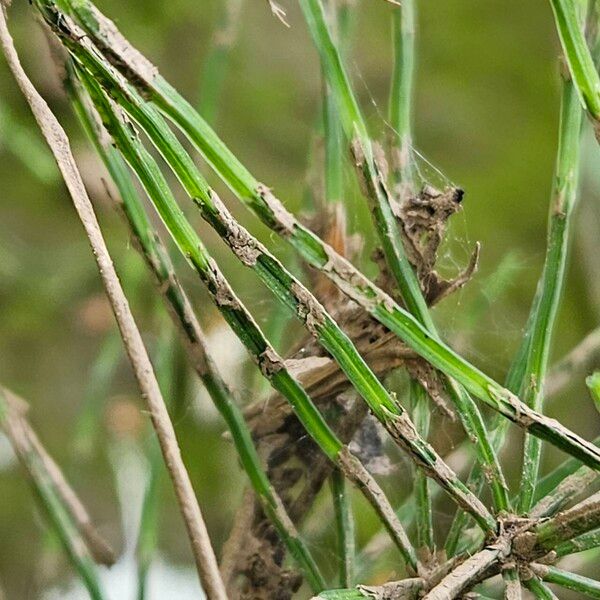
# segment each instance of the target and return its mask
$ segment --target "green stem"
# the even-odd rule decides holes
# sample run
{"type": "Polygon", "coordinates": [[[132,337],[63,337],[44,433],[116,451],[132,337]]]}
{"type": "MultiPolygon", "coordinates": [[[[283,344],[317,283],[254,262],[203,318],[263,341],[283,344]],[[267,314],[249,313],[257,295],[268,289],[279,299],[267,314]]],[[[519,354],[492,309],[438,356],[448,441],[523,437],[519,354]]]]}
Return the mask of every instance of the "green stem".
{"type": "MultiPolygon", "coordinates": [[[[412,142],[412,105],[414,70],[416,17],[414,0],[405,0],[400,8],[395,9],[392,16],[394,51],[394,67],[390,95],[390,122],[398,137],[392,145],[392,160],[395,182],[404,185],[411,193],[414,188],[413,174],[411,170],[410,153],[412,142]]],[[[414,499],[416,506],[417,542],[418,546],[433,549],[434,541],[433,536],[432,505],[428,482],[421,472],[415,472],[414,499]]],[[[411,380],[410,385],[413,419],[420,434],[427,440],[429,430],[429,415],[428,394],[416,380],[411,380]]]]}
{"type": "Polygon", "coordinates": [[[515,567],[502,570],[502,576],[504,581],[505,587],[504,600],[514,600],[521,599],[522,596],[521,591],[521,583],[519,573],[515,567]]]}
{"type": "MultiPolygon", "coordinates": [[[[325,190],[325,199],[328,204],[336,204],[342,201],[344,193],[343,162],[344,153],[343,140],[343,134],[335,101],[324,76],[323,89],[323,128],[325,140],[325,168],[324,172],[325,190]]],[[[345,28],[340,21],[340,11],[339,0],[331,0],[330,5],[330,19],[335,27],[340,44],[346,44],[346,38],[348,19],[346,19],[345,28]]]]}
{"type": "MultiPolygon", "coordinates": [[[[210,188],[172,132],[152,107],[142,103],[134,93],[129,98],[121,100],[154,142],[178,177],[191,198],[195,201],[205,218],[229,246],[243,264],[253,269],[277,298],[293,312],[323,347],[331,354],[378,419],[382,422],[396,441],[409,451],[414,460],[423,468],[460,504],[469,511],[484,529],[495,530],[495,521],[480,501],[468,491],[427,442],[418,435],[404,410],[388,392],[367,365],[347,336],[307,289],[283,267],[276,258],[233,219],[223,204],[210,188]]],[[[170,193],[167,210],[164,190],[157,206],[183,253],[194,262],[190,249],[197,238],[170,193]],[[187,231],[183,236],[188,238],[183,243],[182,231],[187,231]]],[[[93,97],[105,122],[127,160],[135,161],[134,170],[144,169],[139,156],[129,157],[137,151],[131,145],[131,134],[114,114],[107,99],[98,93],[93,97]]],[[[137,139],[132,141],[139,146],[138,155],[145,152],[137,139]]]]}
{"type": "Polygon", "coordinates": [[[600,582],[594,580],[590,578],[571,573],[553,566],[533,564],[532,569],[536,575],[546,582],[558,585],[564,588],[572,590],[591,598],[600,598],[600,582]]]}
{"type": "MultiPolygon", "coordinates": [[[[572,82],[563,82],[558,152],[550,212],[547,251],[544,267],[525,329],[525,333],[506,380],[506,387],[514,393],[524,392],[524,400],[536,410],[541,409],[544,380],[546,376],[550,346],[558,306],[563,286],[568,244],[568,236],[572,213],[576,197],[579,150],[579,136],[582,114],[572,82]]],[[[536,485],[541,449],[540,439],[528,436],[524,453],[523,480],[517,501],[521,512],[529,511],[536,495],[536,485]]],[[[463,514],[452,523],[445,550],[451,555],[456,551],[460,535],[468,520],[463,514]]],[[[497,419],[493,428],[494,446],[498,451],[505,439],[508,423],[497,419]]],[[[468,486],[476,491],[481,489],[483,481],[483,470],[477,465],[470,476],[468,486]]]]}
{"type": "Polygon", "coordinates": [[[84,397],[79,417],[76,424],[73,439],[73,448],[82,456],[89,456],[94,450],[98,441],[99,432],[98,431],[105,402],[112,381],[120,360],[123,356],[121,339],[117,328],[111,328],[103,340],[90,372],[87,377],[87,383],[84,397]]]}
{"type": "Polygon", "coordinates": [[[596,549],[600,547],[600,529],[597,529],[561,543],[556,546],[554,550],[558,558],[592,549],[596,549]]]}
{"type": "MultiPolygon", "coordinates": [[[[414,483],[414,499],[416,506],[417,547],[434,549],[432,498],[429,487],[429,480],[421,471],[417,470],[414,483]]],[[[430,420],[430,408],[428,404],[428,396],[426,391],[416,380],[411,380],[410,385],[412,412],[415,426],[423,438],[427,440],[430,420]]]]}
{"type": "Polygon", "coordinates": [[[535,535],[534,555],[542,556],[563,542],[577,537],[583,534],[600,527],[600,491],[580,503],[548,520],[540,522],[532,531],[535,535]]]}
{"type": "Polygon", "coordinates": [[[160,502],[160,484],[162,469],[162,458],[159,445],[153,438],[145,456],[148,461],[149,471],[143,498],[136,552],[137,556],[137,579],[138,583],[137,594],[137,600],[145,600],[148,596],[148,576],[158,543],[158,526],[160,502]]]}
{"type": "MultiPolygon", "coordinates": [[[[325,167],[324,171],[325,193],[325,200],[328,206],[340,206],[344,192],[342,131],[336,105],[327,84],[323,81],[323,129],[325,141],[325,167]]],[[[356,554],[354,520],[352,512],[351,502],[343,475],[336,469],[331,476],[331,490],[335,516],[338,547],[338,559],[340,568],[339,581],[341,586],[351,588],[354,583],[354,567],[356,554]]],[[[342,45],[346,43],[349,24],[349,7],[338,0],[331,0],[329,7],[331,20],[336,28],[338,39],[342,45]]],[[[345,220],[334,225],[338,227],[345,225],[345,220]]]]}
{"type": "Polygon", "coordinates": [[[395,183],[404,183],[409,185],[409,191],[413,190],[413,177],[411,156],[412,138],[412,103],[415,67],[416,1],[412,0],[403,0],[401,7],[394,10],[392,18],[392,31],[394,50],[394,64],[390,94],[389,113],[390,124],[398,138],[392,145],[392,165],[395,183]]]}
{"type": "Polygon", "coordinates": [[[529,591],[533,593],[536,598],[540,600],[559,600],[559,598],[553,593],[551,589],[547,586],[535,576],[529,579],[528,579],[523,582],[525,586],[529,591]]]}
{"type": "Polygon", "coordinates": [[[598,479],[598,473],[592,470],[587,467],[583,466],[572,474],[566,477],[549,493],[532,506],[529,512],[530,518],[543,518],[553,515],[567,505],[575,495],[580,495],[591,485],[598,479]]]}
{"type": "MultiPolygon", "coordinates": [[[[177,279],[166,249],[152,225],[134,188],[125,163],[117,151],[110,146],[102,143],[93,119],[86,109],[85,103],[75,82],[71,79],[72,102],[87,132],[105,163],[122,196],[124,213],[141,251],[167,303],[170,314],[184,337],[193,365],[219,411],[228,425],[243,467],[267,515],[271,519],[289,550],[301,567],[310,585],[316,591],[325,588],[324,581],[314,560],[289,519],[280,499],[272,487],[262,466],[241,410],[233,399],[230,391],[220,376],[214,362],[209,353],[204,334],[194,314],[190,302],[177,279]]],[[[79,71],[86,87],[94,96],[103,97],[102,93],[84,72],[79,71]]],[[[168,189],[157,168],[153,168],[154,173],[147,169],[148,178],[154,175],[157,195],[161,188],[168,189]]],[[[141,153],[136,156],[145,167],[151,166],[149,157],[141,153]]],[[[193,234],[188,241],[202,243],[193,234]]],[[[175,213],[171,219],[178,218],[175,213]]]]}
{"type": "Polygon", "coordinates": [[[114,26],[87,1],[83,10],[77,5],[77,16],[85,28],[87,36],[48,0],[35,0],[36,7],[64,44],[90,68],[94,75],[110,93],[122,98],[123,91],[103,60],[90,48],[89,39],[93,40],[119,68],[131,76],[135,74],[135,84],[181,127],[218,173],[237,195],[254,210],[267,225],[287,238],[302,254],[308,262],[328,275],[350,297],[366,308],[375,318],[395,333],[426,360],[464,385],[467,390],[515,423],[596,468],[600,468],[600,452],[571,431],[533,411],[507,390],[436,339],[413,317],[311,232],[300,225],[266,187],[262,185],[247,171],[210,128],[184,99],[157,73],[155,68],[137,53],[137,61],[131,61],[129,52],[133,50],[122,36],[114,44],[114,26]]]}
{"type": "Polygon", "coordinates": [[[351,503],[347,488],[345,479],[342,473],[337,468],[333,473],[331,479],[331,490],[333,501],[335,515],[338,546],[338,558],[340,566],[340,575],[339,580],[341,586],[350,587],[354,584],[354,565],[356,549],[355,544],[354,517],[353,517],[351,503]]]}
{"type": "MultiPolygon", "coordinates": [[[[536,488],[536,495],[533,502],[538,502],[556,490],[564,480],[577,472],[582,472],[581,462],[571,457],[562,463],[540,480],[536,488]]],[[[600,445],[600,436],[593,440],[593,444],[600,445]]]]}
{"type": "MultiPolygon", "coordinates": [[[[571,82],[564,82],[563,87],[557,159],[550,210],[548,239],[545,263],[539,285],[540,291],[534,315],[526,368],[522,382],[523,400],[537,412],[543,409],[543,385],[547,372],[550,349],[559,304],[564,284],[571,219],[576,200],[579,165],[580,132],[583,114],[576,90],[571,82]]],[[[527,436],[525,442],[523,467],[518,504],[518,512],[527,513],[532,506],[538,477],[542,448],[540,439],[527,436]]]]}
{"type": "MultiPolygon", "coordinates": [[[[321,0],[300,0],[301,5],[314,41],[320,53],[322,68],[336,102],[341,121],[347,138],[353,148],[357,164],[362,173],[372,204],[372,210],[375,223],[388,265],[394,275],[404,301],[408,309],[437,341],[439,338],[416,274],[407,256],[390,196],[376,162],[365,122],[355,97],[340,54],[333,40],[325,18],[321,0]]],[[[493,492],[494,503],[497,510],[509,510],[509,502],[507,489],[499,462],[492,447],[481,415],[467,392],[453,381],[449,381],[447,386],[451,399],[455,404],[469,438],[475,441],[479,458],[486,466],[493,492]]],[[[410,115],[412,74],[405,74],[402,85],[398,85],[398,97],[392,94],[392,102],[396,104],[403,135],[410,136],[410,115]]],[[[407,19],[400,31],[401,35],[414,35],[414,11],[409,2],[407,19]]],[[[413,57],[406,57],[406,62],[412,70],[413,57]]],[[[412,180],[400,182],[412,188],[412,180]]],[[[412,41],[408,40],[402,44],[411,47],[412,41]]]]}
{"type": "Polygon", "coordinates": [[[581,25],[580,12],[580,5],[578,0],[550,0],[554,14],[556,24],[564,54],[579,97],[591,117],[596,121],[600,118],[600,77],[597,71],[581,25]]]}
{"type": "MultiPolygon", "coordinates": [[[[178,206],[163,176],[155,162],[145,150],[136,136],[132,135],[130,127],[116,115],[107,98],[89,76],[85,78],[85,84],[104,122],[117,145],[140,180],[179,248],[201,277],[220,311],[259,365],[264,375],[270,379],[274,388],[287,398],[295,410],[298,417],[309,433],[329,458],[340,463],[346,475],[353,477],[383,518],[394,512],[376,504],[385,497],[373,493],[375,483],[362,466],[347,451],[304,390],[290,374],[282,361],[236,296],[214,261],[178,206]]],[[[306,318],[313,316],[312,307],[306,307],[293,292],[293,279],[282,281],[280,266],[273,257],[262,254],[262,273],[282,298],[298,304],[297,311],[307,310],[306,318]]],[[[411,566],[416,565],[416,557],[400,524],[397,520],[392,524],[386,519],[387,525],[404,557],[411,566]]],[[[198,186],[196,198],[210,199],[217,212],[221,207],[220,202],[208,187],[204,191],[198,186]]],[[[364,390],[372,390],[373,381],[380,385],[374,376],[360,382],[364,390]]],[[[336,339],[336,332],[329,326],[322,336],[328,341],[336,339]]],[[[229,231],[226,238],[236,246],[235,235],[229,231]]],[[[346,353],[342,358],[348,364],[353,363],[346,353]]],[[[387,415],[383,407],[379,407],[379,413],[387,415]]],[[[238,247],[250,250],[249,246],[242,244],[238,247]]],[[[236,233],[246,235],[240,227],[236,233]]],[[[394,406],[390,401],[390,411],[394,406]]]]}

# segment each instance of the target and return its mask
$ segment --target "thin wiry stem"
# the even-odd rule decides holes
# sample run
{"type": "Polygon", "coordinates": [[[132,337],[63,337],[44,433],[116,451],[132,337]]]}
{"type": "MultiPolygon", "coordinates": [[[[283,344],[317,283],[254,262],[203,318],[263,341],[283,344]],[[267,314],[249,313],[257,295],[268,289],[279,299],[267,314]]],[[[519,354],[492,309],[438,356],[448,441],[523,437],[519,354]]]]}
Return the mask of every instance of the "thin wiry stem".
{"type": "Polygon", "coordinates": [[[301,0],[301,6],[311,34],[320,55],[322,68],[338,108],[338,113],[346,136],[359,156],[357,163],[364,174],[367,183],[374,182],[370,190],[373,202],[372,210],[378,233],[388,265],[394,275],[408,309],[428,327],[433,326],[426,303],[420,290],[418,281],[405,252],[398,225],[376,163],[373,148],[361,110],[352,91],[348,76],[344,68],[341,56],[334,42],[325,18],[323,7],[320,0],[301,0]]]}
{"type": "MultiPolygon", "coordinates": [[[[343,161],[344,157],[343,144],[343,133],[336,104],[326,80],[324,77],[322,106],[323,114],[323,128],[325,140],[325,160],[324,167],[325,199],[328,204],[334,204],[341,203],[344,193],[343,161]]],[[[339,0],[332,0],[329,7],[330,19],[337,33],[338,40],[341,45],[347,44],[346,38],[348,22],[341,22],[339,0]]]]}
{"type": "MultiPolygon", "coordinates": [[[[582,115],[575,88],[570,81],[564,81],[563,86],[557,162],[550,208],[547,250],[544,267],[528,319],[523,340],[515,357],[506,382],[507,388],[515,392],[524,391],[523,400],[537,410],[541,409],[550,347],[558,306],[563,287],[568,246],[568,235],[576,197],[579,163],[579,143],[582,115]]],[[[518,498],[519,512],[528,512],[534,500],[541,450],[541,440],[528,436],[524,453],[523,479],[518,498]]],[[[468,519],[461,517],[453,522],[445,549],[451,554],[456,550],[459,537],[468,519]]],[[[504,440],[507,428],[506,422],[497,422],[493,428],[494,446],[499,449],[504,440]]],[[[477,466],[469,478],[469,484],[481,488],[484,472],[477,466]]]]}
{"type": "Polygon", "coordinates": [[[47,479],[51,482],[55,493],[63,504],[85,542],[92,556],[97,563],[110,566],[115,562],[114,552],[94,527],[89,513],[65,477],[59,466],[50,455],[39,439],[36,433],[26,418],[27,403],[5,388],[0,383],[0,390],[4,393],[4,398],[11,409],[9,414],[20,419],[19,429],[23,432],[28,451],[35,454],[40,465],[44,469],[47,479]]]}
{"type": "MultiPolygon", "coordinates": [[[[557,156],[549,219],[549,229],[545,263],[539,284],[538,299],[533,319],[527,362],[521,385],[524,401],[535,410],[541,410],[543,406],[544,383],[556,317],[564,284],[571,219],[576,202],[579,166],[580,133],[583,113],[575,87],[571,81],[564,81],[563,87],[557,156]]],[[[520,513],[527,513],[531,507],[534,499],[542,450],[541,440],[526,435],[518,508],[520,513]]]]}
{"type": "Polygon", "coordinates": [[[136,549],[137,563],[137,600],[145,600],[148,596],[148,577],[153,560],[155,556],[158,543],[157,539],[160,502],[160,484],[162,468],[162,461],[158,444],[152,443],[147,451],[146,456],[148,463],[148,474],[143,498],[136,549]]]}
{"type": "Polygon", "coordinates": [[[114,565],[115,559],[114,552],[100,536],[92,524],[89,514],[73,490],[68,483],[59,467],[48,453],[27,421],[23,418],[21,425],[28,438],[32,449],[37,455],[42,465],[53,484],[57,494],[68,510],[75,524],[85,541],[94,560],[99,564],[110,566],[114,565]]]}
{"type": "MultiPolygon", "coordinates": [[[[364,576],[371,571],[381,553],[389,547],[388,537],[381,531],[371,538],[358,555],[357,560],[357,565],[360,565],[359,575],[364,576]]],[[[451,465],[458,474],[463,473],[472,463],[472,454],[467,444],[465,444],[455,449],[448,455],[444,457],[446,462],[451,465]]],[[[408,498],[400,507],[397,511],[398,516],[402,522],[413,526],[416,521],[416,505],[413,498],[408,498]]],[[[441,492],[440,488],[436,486],[431,491],[431,499],[433,503],[438,499],[441,492]]]]}
{"type": "MultiPolygon", "coordinates": [[[[301,567],[308,581],[315,591],[323,589],[324,581],[313,558],[291,522],[279,497],[271,485],[263,468],[237,400],[219,374],[216,364],[209,351],[205,336],[195,315],[191,304],[177,278],[167,251],[158,234],[153,227],[133,186],[125,163],[119,154],[102,135],[93,118],[86,109],[85,102],[75,81],[71,78],[70,90],[73,104],[85,128],[105,163],[121,195],[122,209],[138,247],[155,278],[157,286],[166,302],[171,317],[181,333],[193,366],[227,424],[243,466],[266,513],[273,522],[284,542],[301,567]]],[[[79,71],[89,89],[93,85],[84,72],[79,71]]]]}
{"type": "Polygon", "coordinates": [[[91,245],[105,289],[114,313],[143,398],[147,404],[175,490],[191,543],[197,567],[206,593],[216,600],[226,600],[225,589],[219,573],[217,563],[193,488],[181,456],[176,437],[147,353],[107,249],[91,203],[71,152],[67,136],[59,123],[22,68],[6,25],[5,13],[0,9],[0,41],[9,66],[56,160],[91,245]]]}
{"type": "MultiPolygon", "coordinates": [[[[577,473],[583,476],[586,471],[582,467],[580,461],[570,458],[559,465],[540,480],[536,490],[535,502],[539,502],[560,487],[563,480],[577,473]]],[[[600,445],[600,437],[593,439],[593,444],[600,445]]]]}
{"type": "MultiPolygon", "coordinates": [[[[325,421],[310,398],[286,368],[285,364],[266,339],[260,329],[238,299],[199,238],[183,215],[155,162],[145,150],[136,136],[132,136],[129,127],[117,116],[106,97],[88,76],[86,86],[115,142],[136,173],[181,251],[185,254],[206,285],[218,308],[254,358],[265,376],[270,379],[275,389],[288,399],[302,423],[328,457],[339,465],[347,476],[357,484],[385,521],[399,548],[410,565],[416,566],[416,557],[408,539],[383,493],[359,462],[350,454],[325,421]]],[[[213,202],[219,202],[214,193],[209,192],[213,202]]]]}
{"type": "Polygon", "coordinates": [[[374,318],[387,327],[431,364],[464,385],[466,389],[513,422],[596,468],[600,468],[600,452],[590,444],[554,420],[544,417],[524,404],[513,394],[465,360],[443,343],[433,338],[416,320],[335,251],[297,221],[264,185],[260,184],[243,166],[186,101],[159,75],[154,67],[127,42],[110,21],[89,3],[67,4],[85,28],[87,36],[63,13],[47,0],[35,0],[35,5],[64,44],[87,65],[108,92],[122,98],[123,91],[98,56],[89,54],[89,40],[93,40],[115,66],[133,79],[134,84],[179,126],[241,200],[248,204],[266,224],[291,242],[308,262],[331,278],[341,290],[371,313],[374,318]]]}
{"type": "MultiPolygon", "coordinates": [[[[100,583],[96,567],[85,540],[82,536],[73,517],[73,513],[60,494],[39,453],[34,447],[25,421],[6,390],[0,385],[0,426],[9,440],[19,461],[28,475],[28,479],[39,502],[71,563],[81,579],[92,600],[104,600],[105,596],[100,583]]],[[[0,6],[0,35],[2,35],[2,10],[0,6]]]]}

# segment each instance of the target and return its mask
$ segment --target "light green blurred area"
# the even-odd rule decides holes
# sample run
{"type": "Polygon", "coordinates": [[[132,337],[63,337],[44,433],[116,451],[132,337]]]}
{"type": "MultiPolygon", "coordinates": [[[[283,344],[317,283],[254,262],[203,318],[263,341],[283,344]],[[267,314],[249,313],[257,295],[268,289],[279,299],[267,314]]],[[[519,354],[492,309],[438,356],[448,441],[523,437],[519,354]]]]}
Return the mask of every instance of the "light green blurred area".
{"type": "MultiPolygon", "coordinates": [[[[556,145],[558,110],[558,44],[548,2],[449,0],[442,2],[422,0],[419,5],[417,94],[415,100],[416,148],[452,181],[465,189],[464,211],[455,218],[444,264],[455,271],[465,263],[476,241],[482,242],[481,266],[473,282],[435,311],[445,337],[485,371],[502,380],[521,334],[543,260],[547,211],[556,145]]],[[[107,437],[101,437],[88,456],[76,453],[68,440],[76,425],[92,364],[108,327],[114,327],[101,302],[101,290],[92,256],[70,202],[4,62],[0,59],[0,381],[31,402],[31,420],[88,505],[103,533],[120,549],[123,540],[107,437]]],[[[240,31],[220,103],[216,130],[246,165],[295,211],[302,207],[308,151],[317,114],[321,87],[317,59],[295,2],[287,0],[289,30],[271,16],[266,1],[245,0],[240,31]]],[[[197,103],[201,71],[221,1],[104,0],[97,3],[188,99],[197,103]]],[[[0,471],[0,581],[10,599],[38,598],[42,589],[69,577],[69,568],[49,542],[19,469],[0,471]]],[[[66,101],[42,31],[25,0],[14,0],[9,19],[24,65],[68,131],[126,288],[132,271],[140,267],[119,219],[109,210],[101,167],[78,127],[66,101]]],[[[223,425],[206,403],[196,406],[194,388],[187,386],[178,401],[182,407],[175,424],[215,544],[219,549],[228,532],[243,482],[230,444],[221,437],[223,425]]],[[[600,221],[599,155],[587,134],[582,201],[571,256],[567,286],[556,335],[554,356],[558,358],[599,322],[600,261],[590,249],[600,221]]],[[[381,0],[361,0],[355,27],[350,70],[374,135],[390,134],[385,121],[391,57],[389,5],[381,0]]],[[[274,305],[256,280],[234,263],[180,193],[181,200],[262,325],[268,323],[274,305]]],[[[597,436],[600,423],[582,377],[548,405],[549,412],[587,437],[597,436]]],[[[159,543],[163,554],[176,565],[191,565],[190,554],[171,493],[166,486],[159,543]]],[[[140,407],[130,372],[123,360],[107,393],[107,416],[125,401],[140,407]]],[[[132,305],[151,348],[158,337],[149,282],[145,282],[132,305]]],[[[191,272],[181,263],[182,277],[193,297],[202,322],[215,329],[220,323],[191,272]]],[[[289,260],[291,253],[231,201],[230,195],[214,182],[239,218],[289,260]]],[[[236,380],[229,381],[246,397],[252,384],[240,352],[236,380]]],[[[371,231],[365,211],[352,210],[351,226],[357,231],[371,231]]],[[[433,442],[441,449],[452,447],[453,428],[434,432],[433,442]]],[[[314,542],[323,561],[331,560],[329,530],[314,542]]],[[[370,515],[358,524],[362,541],[373,528],[375,519],[370,515]]],[[[392,478],[385,485],[402,496],[403,483],[392,478]]],[[[512,482],[521,466],[508,456],[512,482]]],[[[557,463],[561,455],[548,451],[545,466],[557,463]]],[[[443,505],[439,522],[446,525],[451,515],[443,505]]],[[[354,207],[361,206],[354,191],[348,191],[354,207]]],[[[224,357],[235,352],[221,348],[224,357]]],[[[517,435],[511,449],[520,447],[517,435]]]]}

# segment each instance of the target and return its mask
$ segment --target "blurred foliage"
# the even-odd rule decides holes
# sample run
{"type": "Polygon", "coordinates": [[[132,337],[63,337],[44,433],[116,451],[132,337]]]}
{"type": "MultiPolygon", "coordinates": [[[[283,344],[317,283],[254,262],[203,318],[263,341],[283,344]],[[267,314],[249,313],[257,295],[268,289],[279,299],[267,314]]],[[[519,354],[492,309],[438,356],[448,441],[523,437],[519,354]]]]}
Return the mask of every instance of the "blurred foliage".
{"type": "MultiPolygon", "coordinates": [[[[437,309],[436,318],[445,337],[492,376],[502,379],[523,328],[543,259],[547,210],[555,152],[558,114],[558,46],[549,5],[544,2],[450,0],[420,3],[416,111],[416,146],[448,179],[466,189],[465,211],[456,218],[444,260],[451,270],[464,264],[476,240],[483,244],[480,271],[468,287],[437,309]]],[[[109,442],[96,442],[88,455],[65,443],[66,433],[75,431],[95,357],[114,324],[104,302],[94,262],[70,202],[4,62],[0,60],[0,381],[31,402],[31,419],[41,437],[69,475],[104,532],[118,549],[123,543],[109,442]]],[[[294,211],[301,208],[306,179],[307,158],[317,113],[321,85],[316,57],[296,5],[288,0],[289,30],[271,16],[266,2],[244,2],[239,38],[225,79],[216,128],[235,153],[263,180],[273,186],[294,211]]],[[[222,1],[173,0],[167,4],[151,0],[104,0],[97,3],[186,97],[197,102],[203,64],[222,1]]],[[[68,130],[105,230],[108,242],[150,346],[156,343],[157,321],[147,300],[151,284],[142,276],[140,285],[126,285],[139,265],[117,216],[108,210],[102,168],[75,122],[49,57],[48,42],[23,0],[14,0],[10,21],[24,64],[68,130]]],[[[176,429],[215,543],[218,548],[227,534],[243,485],[230,444],[221,437],[223,425],[182,366],[175,395],[179,406],[176,429]]],[[[36,598],[53,583],[64,581],[68,572],[54,545],[47,543],[27,487],[16,469],[0,471],[0,581],[9,599],[36,598]]],[[[390,135],[385,119],[391,57],[389,4],[364,0],[354,30],[351,71],[374,134],[390,135]]],[[[600,263],[589,252],[584,234],[576,235],[555,346],[557,358],[599,322],[594,280],[600,279],[600,263]]],[[[213,328],[226,375],[245,397],[253,387],[254,375],[244,364],[244,353],[231,350],[231,336],[217,335],[223,328],[191,273],[183,264],[182,276],[192,294],[202,321],[213,328]]],[[[597,433],[597,419],[582,378],[548,406],[552,414],[590,438],[597,433]]],[[[227,259],[227,252],[196,218],[199,228],[263,325],[270,321],[274,305],[251,274],[227,259]]],[[[188,566],[191,560],[179,516],[166,489],[161,514],[160,549],[170,562],[188,566]]],[[[106,392],[104,418],[111,435],[146,435],[115,427],[115,407],[140,406],[129,370],[122,360],[106,392]]],[[[582,232],[600,223],[599,186],[588,177],[583,183],[582,232]]],[[[263,236],[289,262],[291,253],[237,206],[233,212],[254,232],[263,236]]],[[[369,230],[369,220],[352,190],[353,230],[369,230]]],[[[442,451],[453,446],[453,428],[439,427],[436,443],[442,451]]],[[[376,522],[368,510],[358,525],[360,542],[366,540],[376,522]]],[[[319,527],[311,521],[309,529],[327,562],[325,544],[332,532],[318,538],[319,527]]],[[[597,169],[599,153],[588,143],[584,160],[597,169]]],[[[284,337],[288,344],[298,330],[291,326],[284,337]]],[[[555,463],[559,455],[549,451],[545,464],[555,463]]],[[[361,263],[370,265],[366,249],[361,263]]]]}

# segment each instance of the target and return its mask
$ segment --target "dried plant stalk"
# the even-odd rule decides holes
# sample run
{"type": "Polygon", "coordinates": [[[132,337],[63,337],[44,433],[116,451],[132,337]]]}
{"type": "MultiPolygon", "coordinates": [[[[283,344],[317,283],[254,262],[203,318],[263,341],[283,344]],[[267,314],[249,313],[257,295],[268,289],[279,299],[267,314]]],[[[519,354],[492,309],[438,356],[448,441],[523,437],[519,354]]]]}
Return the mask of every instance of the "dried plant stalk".
{"type": "Polygon", "coordinates": [[[143,398],[147,404],[151,419],[157,434],[167,468],[171,477],[190,540],[199,574],[207,594],[216,600],[226,600],[225,589],[219,573],[217,563],[195,494],[181,455],[175,434],[150,361],[114,268],[81,176],[72,155],[68,138],[58,121],[29,79],[22,68],[7,27],[4,11],[0,9],[0,39],[5,57],[18,85],[30,106],[33,114],[55,158],[66,184],[93,251],[104,286],[116,319],[143,398]]]}

